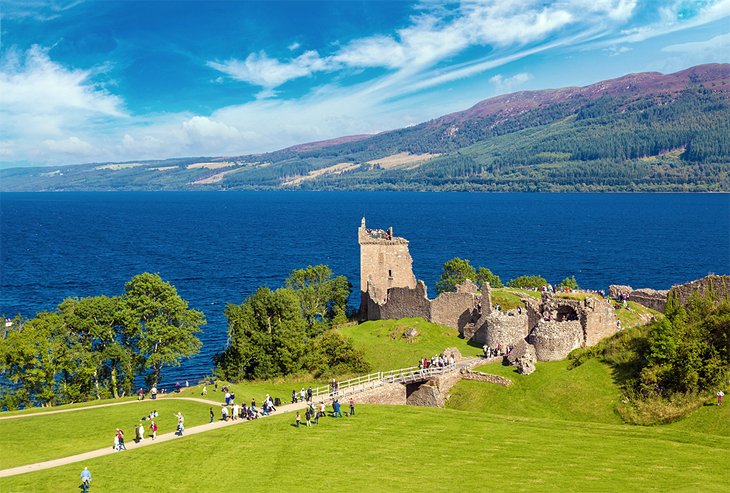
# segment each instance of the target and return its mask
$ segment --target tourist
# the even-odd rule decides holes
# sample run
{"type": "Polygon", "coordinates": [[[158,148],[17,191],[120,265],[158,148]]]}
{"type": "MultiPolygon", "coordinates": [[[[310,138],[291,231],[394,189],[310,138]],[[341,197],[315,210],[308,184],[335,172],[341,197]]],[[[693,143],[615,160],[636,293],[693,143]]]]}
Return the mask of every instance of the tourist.
{"type": "Polygon", "coordinates": [[[311,427],[311,417],[312,419],[311,413],[309,408],[308,407],[305,413],[306,426],[309,427],[311,427]]]}
{"type": "Polygon", "coordinates": [[[142,387],[140,387],[137,393],[138,395],[138,400],[143,400],[144,396],[144,392],[142,387]]]}
{"type": "Polygon", "coordinates": [[[251,405],[252,408],[255,408],[256,405],[255,398],[252,398],[251,405]]]}
{"type": "Polygon", "coordinates": [[[157,424],[153,421],[152,421],[150,425],[150,429],[152,434],[152,440],[155,440],[158,428],[157,424]]]}
{"type": "Polygon", "coordinates": [[[222,418],[220,418],[224,421],[227,421],[228,419],[228,410],[227,406],[224,405],[221,410],[222,418]]]}
{"type": "Polygon", "coordinates": [[[113,450],[118,451],[119,451],[119,442],[118,433],[115,432],[113,446],[113,450]]]}
{"type": "Polygon", "coordinates": [[[176,416],[178,421],[177,428],[178,434],[179,436],[183,436],[184,432],[184,418],[181,412],[178,412],[176,416]]]}
{"type": "Polygon", "coordinates": [[[295,390],[293,388],[292,393],[292,398],[291,403],[293,404],[297,402],[297,394],[295,390]]]}
{"type": "Polygon", "coordinates": [[[312,400],[313,395],[313,391],[310,385],[307,390],[307,400],[311,402],[312,400]]]}
{"type": "Polygon", "coordinates": [[[343,417],[341,411],[341,407],[339,402],[336,398],[333,403],[333,411],[334,417],[339,417],[339,418],[343,417]]]}
{"type": "Polygon", "coordinates": [[[204,385],[201,393],[202,396],[206,396],[207,394],[207,387],[208,386],[204,385]]]}
{"type": "Polygon", "coordinates": [[[298,429],[300,426],[301,417],[299,411],[298,412],[297,410],[295,418],[296,426],[298,429]]]}
{"type": "Polygon", "coordinates": [[[179,382],[176,382],[175,387],[176,394],[177,393],[179,393],[181,387],[179,382]]]}
{"type": "Polygon", "coordinates": [[[232,420],[237,420],[240,409],[238,404],[234,403],[232,407],[232,416],[231,414],[232,420]]]}
{"type": "Polygon", "coordinates": [[[307,399],[307,394],[304,388],[302,387],[300,391],[300,398],[301,402],[305,402],[307,399]]]}
{"type": "Polygon", "coordinates": [[[150,391],[152,400],[155,400],[158,392],[157,387],[154,385],[153,385],[150,391]]]}
{"type": "Polygon", "coordinates": [[[326,411],[324,401],[321,401],[319,407],[319,411],[318,416],[321,417],[325,417],[326,415],[326,411]]]}
{"type": "Polygon", "coordinates": [[[231,397],[230,393],[226,391],[225,396],[225,404],[226,406],[230,404],[230,401],[231,397]]]}
{"type": "Polygon", "coordinates": [[[122,430],[118,428],[116,430],[116,434],[118,441],[118,450],[127,450],[124,441],[124,434],[122,430]]]}
{"type": "Polygon", "coordinates": [[[82,489],[84,493],[87,493],[89,488],[92,477],[90,472],[87,467],[84,467],[84,468],[80,476],[80,478],[82,482],[82,489]]]}
{"type": "Polygon", "coordinates": [[[717,406],[722,405],[723,401],[724,393],[721,389],[717,393],[717,406]]]}
{"type": "Polygon", "coordinates": [[[351,398],[350,397],[349,403],[350,411],[350,415],[353,416],[355,415],[354,400],[351,398]]]}
{"type": "Polygon", "coordinates": [[[185,387],[188,388],[189,386],[189,381],[187,380],[185,380],[185,387]]]}
{"type": "Polygon", "coordinates": [[[139,442],[142,442],[144,439],[144,427],[142,423],[139,423],[138,428],[137,426],[139,438],[139,442]]]}

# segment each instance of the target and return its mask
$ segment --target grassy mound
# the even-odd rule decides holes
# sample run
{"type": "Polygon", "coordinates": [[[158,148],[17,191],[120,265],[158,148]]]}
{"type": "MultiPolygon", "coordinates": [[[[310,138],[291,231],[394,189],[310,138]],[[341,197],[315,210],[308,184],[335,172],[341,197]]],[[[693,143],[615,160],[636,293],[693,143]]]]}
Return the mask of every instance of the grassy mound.
{"type": "Polygon", "coordinates": [[[217,492],[236,484],[250,491],[321,491],[338,484],[349,491],[454,491],[486,491],[493,485],[501,491],[655,491],[659,490],[724,491],[725,485],[718,475],[730,460],[730,438],[715,439],[673,431],[593,423],[573,423],[541,418],[514,418],[442,409],[383,406],[360,406],[355,417],[339,419],[327,418],[311,428],[293,428],[292,416],[277,416],[149,447],[43,471],[0,479],[0,491],[29,491],[40,492],[76,491],[82,466],[88,466],[94,477],[92,489],[105,492],[152,491],[160,493],[178,491],[217,492]]]}
{"type": "Polygon", "coordinates": [[[614,383],[610,368],[606,365],[592,359],[576,369],[568,370],[568,361],[546,362],[538,362],[536,372],[529,376],[519,375],[514,367],[495,363],[480,367],[476,370],[506,377],[513,381],[513,385],[509,387],[471,381],[462,381],[453,388],[447,406],[453,409],[500,415],[557,419],[574,421],[618,424],[622,422],[620,418],[614,411],[620,395],[618,386],[614,383]]]}
{"type": "Polygon", "coordinates": [[[346,327],[339,329],[342,334],[352,340],[354,346],[365,353],[365,357],[375,370],[387,370],[405,367],[416,366],[421,358],[434,356],[449,347],[456,347],[465,356],[476,356],[481,354],[481,348],[469,345],[466,340],[459,338],[458,330],[445,326],[427,322],[421,318],[407,318],[409,319],[371,321],[355,326],[346,327]],[[418,330],[418,335],[410,341],[403,334],[410,328],[418,330]]]}
{"type": "MultiPolygon", "coordinates": [[[[134,438],[134,426],[140,422],[141,417],[156,409],[159,414],[157,421],[159,434],[176,430],[177,420],[175,413],[182,412],[185,417],[186,427],[207,423],[209,419],[209,406],[201,403],[183,400],[172,400],[162,398],[155,401],[148,400],[101,408],[92,406],[86,409],[65,413],[45,415],[29,415],[21,418],[0,420],[0,448],[3,452],[0,456],[0,469],[8,468],[72,455],[113,445],[114,432],[117,427],[123,429],[127,442],[134,438]]],[[[61,488],[56,491],[69,491],[61,488]]]]}

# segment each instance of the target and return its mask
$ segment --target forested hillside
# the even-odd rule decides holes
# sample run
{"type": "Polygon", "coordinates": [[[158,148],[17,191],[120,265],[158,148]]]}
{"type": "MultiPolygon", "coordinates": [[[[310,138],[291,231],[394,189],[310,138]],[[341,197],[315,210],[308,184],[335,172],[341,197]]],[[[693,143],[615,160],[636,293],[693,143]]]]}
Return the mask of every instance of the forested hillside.
{"type": "Polygon", "coordinates": [[[652,73],[633,74],[584,87],[514,93],[485,100],[469,109],[411,127],[368,136],[357,136],[298,146],[266,154],[221,158],[193,158],[151,162],[69,166],[39,169],[21,168],[0,171],[1,190],[190,190],[270,189],[275,188],[316,190],[339,189],[550,191],[730,191],[730,64],[710,64],[667,75],[652,73]]]}

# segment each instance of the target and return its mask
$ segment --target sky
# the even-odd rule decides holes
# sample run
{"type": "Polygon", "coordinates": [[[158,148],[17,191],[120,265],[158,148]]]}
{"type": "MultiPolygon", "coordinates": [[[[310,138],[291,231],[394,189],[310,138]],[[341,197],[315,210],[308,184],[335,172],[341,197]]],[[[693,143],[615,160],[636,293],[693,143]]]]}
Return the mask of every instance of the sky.
{"type": "Polygon", "coordinates": [[[702,63],[730,63],[730,0],[600,0],[368,1],[172,1],[0,0],[0,167],[127,161],[189,156],[232,156],[270,151],[296,144],[349,135],[375,133],[418,123],[467,108],[486,98],[517,91],[585,85],[631,73],[649,71],[670,73],[702,63]]]}

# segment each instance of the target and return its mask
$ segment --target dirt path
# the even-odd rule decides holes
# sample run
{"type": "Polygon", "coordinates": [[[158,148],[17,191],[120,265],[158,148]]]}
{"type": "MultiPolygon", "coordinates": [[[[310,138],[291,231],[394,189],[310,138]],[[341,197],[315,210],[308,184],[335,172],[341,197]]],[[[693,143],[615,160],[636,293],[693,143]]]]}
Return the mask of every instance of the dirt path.
{"type": "MultiPolygon", "coordinates": [[[[117,453],[124,453],[115,451],[109,447],[66,457],[0,470],[0,477],[7,477],[83,461],[94,458],[117,453]]],[[[212,423],[186,428],[184,436],[194,435],[217,429],[250,422],[242,419],[223,421],[218,420],[212,423]]],[[[0,419],[11,419],[86,410],[117,405],[149,402],[149,400],[140,401],[134,400],[87,407],[49,411],[31,414],[4,417],[0,419]]],[[[138,443],[132,441],[124,443],[129,451],[159,443],[163,443],[172,440],[185,438],[178,436],[174,431],[160,435],[154,441],[149,437],[138,443]]],[[[275,415],[293,412],[305,408],[307,403],[298,402],[291,404],[285,404],[278,407],[275,415]]],[[[486,361],[482,358],[467,358],[457,363],[455,371],[476,366],[486,361]]],[[[161,399],[196,401],[221,407],[221,402],[192,397],[177,397],[170,395],[164,397],[157,396],[161,399]]],[[[359,388],[355,388],[347,396],[355,396],[362,391],[373,388],[364,384],[359,388]]],[[[323,398],[314,398],[316,403],[323,398]]],[[[331,397],[323,400],[328,401],[331,397]]]]}
{"type": "MultiPolygon", "coordinates": [[[[55,414],[79,411],[115,406],[139,403],[149,403],[152,399],[147,399],[143,400],[133,400],[109,403],[75,408],[52,410],[33,413],[13,415],[11,416],[0,416],[0,420],[5,420],[25,418],[55,414]]],[[[158,394],[158,400],[164,399],[167,400],[185,400],[199,402],[211,405],[219,406],[222,402],[192,397],[186,397],[170,395],[160,396],[158,394]]]]}
{"type": "MultiPolygon", "coordinates": [[[[56,467],[68,464],[79,462],[98,457],[125,452],[114,451],[111,446],[105,448],[56,459],[0,470],[0,477],[7,477],[56,467]]],[[[146,438],[137,444],[133,441],[125,442],[126,448],[130,451],[160,443],[178,439],[183,439],[188,436],[206,432],[221,428],[248,423],[249,421],[241,419],[224,421],[217,420],[211,423],[185,429],[184,436],[180,437],[174,432],[158,435],[157,439],[146,438]]],[[[278,415],[306,408],[306,403],[280,405],[274,415],[278,415]]],[[[210,403],[220,406],[220,403],[201,399],[181,397],[174,399],[195,400],[210,403]]]]}

